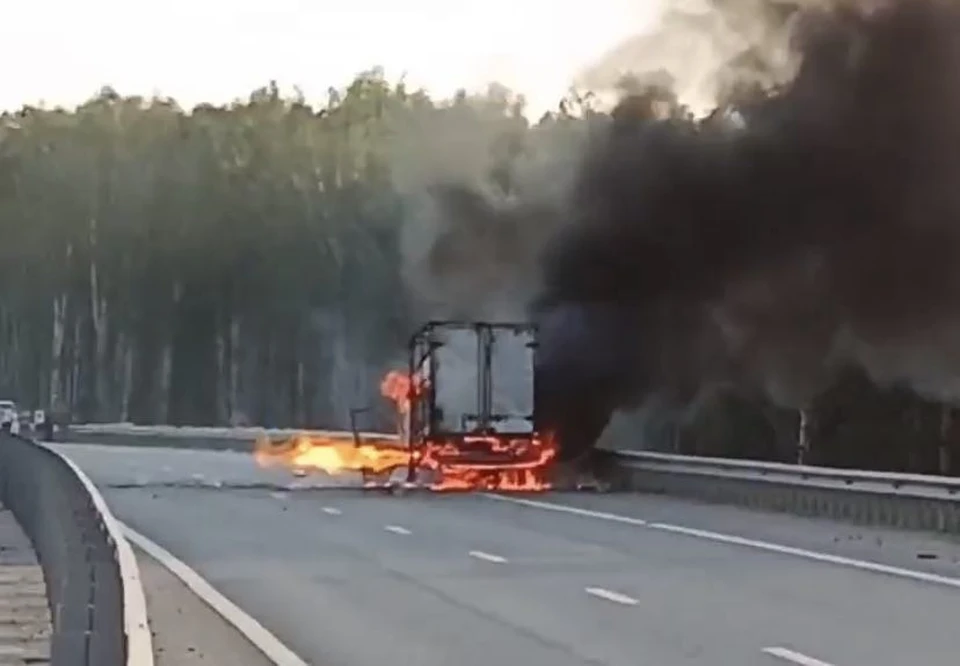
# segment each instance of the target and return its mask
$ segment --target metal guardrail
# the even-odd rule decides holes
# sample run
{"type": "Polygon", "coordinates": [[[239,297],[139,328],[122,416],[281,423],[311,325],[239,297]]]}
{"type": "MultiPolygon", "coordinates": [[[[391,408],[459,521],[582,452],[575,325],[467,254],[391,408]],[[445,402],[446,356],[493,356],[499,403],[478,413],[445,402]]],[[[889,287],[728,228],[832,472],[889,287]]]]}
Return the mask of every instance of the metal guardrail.
{"type": "MultiPolygon", "coordinates": [[[[257,438],[264,435],[276,439],[304,433],[320,436],[329,435],[342,436],[351,434],[341,431],[240,427],[236,428],[181,426],[138,426],[130,424],[84,424],[67,426],[57,433],[56,440],[77,443],[97,443],[115,445],[123,444],[154,447],[195,448],[219,450],[252,451],[257,438]]],[[[361,436],[396,439],[397,435],[372,432],[360,432],[361,436]]]]}
{"type": "Polygon", "coordinates": [[[763,483],[800,486],[923,499],[939,499],[960,500],[960,478],[900,473],[875,472],[853,469],[828,468],[733,459],[688,456],[639,451],[618,451],[614,454],[619,460],[620,464],[628,468],[667,473],[734,479],[763,483]]]}
{"type": "Polygon", "coordinates": [[[865,524],[899,528],[960,533],[960,478],[820,467],[633,451],[610,452],[615,462],[613,483],[620,489],[683,496],[714,503],[734,504],[813,517],[823,517],[865,524]]]}
{"type": "MultiPolygon", "coordinates": [[[[675,455],[652,452],[619,450],[606,452],[612,484],[615,489],[682,496],[715,503],[724,503],[891,527],[960,533],[960,478],[816,467],[742,460],[675,455]]],[[[258,433],[265,433],[272,436],[290,435],[302,431],[247,428],[193,428],[132,426],[128,424],[92,424],[71,427],[70,441],[79,441],[201,448],[251,449],[258,433]]]]}
{"type": "MultiPolygon", "coordinates": [[[[254,438],[262,434],[270,436],[288,436],[301,433],[307,433],[319,435],[340,435],[351,434],[344,431],[267,428],[253,427],[235,427],[231,428],[198,426],[141,426],[130,424],[89,424],[68,426],[71,433],[98,434],[119,434],[181,437],[199,437],[223,439],[254,438]]],[[[363,432],[362,435],[391,438],[397,437],[393,434],[370,432],[363,432]]]]}
{"type": "Polygon", "coordinates": [[[0,501],[10,509],[32,543],[44,574],[53,628],[51,640],[51,663],[56,666],[153,666],[152,649],[144,604],[131,604],[129,597],[142,592],[135,561],[131,564],[132,552],[98,493],[86,477],[67,459],[47,447],[3,432],[0,436],[0,501]]]}

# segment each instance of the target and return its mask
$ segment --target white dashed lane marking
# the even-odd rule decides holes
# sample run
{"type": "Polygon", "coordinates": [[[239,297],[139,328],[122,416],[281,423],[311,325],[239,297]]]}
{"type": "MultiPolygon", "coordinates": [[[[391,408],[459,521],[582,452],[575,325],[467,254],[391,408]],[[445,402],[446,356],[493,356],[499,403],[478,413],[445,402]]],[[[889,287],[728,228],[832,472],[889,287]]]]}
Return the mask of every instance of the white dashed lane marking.
{"type": "Polygon", "coordinates": [[[832,664],[820,660],[786,648],[780,647],[770,647],[762,649],[762,652],[769,655],[798,666],[832,666],[832,664]]]}
{"type": "Polygon", "coordinates": [[[593,587],[589,587],[584,590],[589,594],[593,596],[624,605],[635,605],[639,602],[633,598],[621,593],[603,588],[593,587]]]}
{"type": "Polygon", "coordinates": [[[469,551],[469,555],[477,559],[478,559],[493,563],[506,563],[507,559],[501,556],[480,551],[469,551]]]}
{"type": "Polygon", "coordinates": [[[386,525],[384,528],[386,531],[401,535],[410,535],[411,531],[401,526],[393,525],[386,525]]]}
{"type": "Polygon", "coordinates": [[[339,509],[332,507],[323,507],[323,512],[328,514],[331,515],[340,515],[341,511],[339,509]]]}

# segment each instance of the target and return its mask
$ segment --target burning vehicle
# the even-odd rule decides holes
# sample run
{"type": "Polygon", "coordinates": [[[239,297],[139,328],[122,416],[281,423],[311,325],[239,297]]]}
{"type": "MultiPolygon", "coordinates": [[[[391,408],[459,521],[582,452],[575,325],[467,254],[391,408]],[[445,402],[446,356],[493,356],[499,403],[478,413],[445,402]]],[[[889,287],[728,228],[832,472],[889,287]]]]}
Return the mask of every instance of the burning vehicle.
{"type": "Polygon", "coordinates": [[[560,442],[547,423],[541,422],[536,413],[536,382],[537,326],[527,323],[504,323],[435,321],[422,326],[410,339],[407,371],[390,371],[381,383],[381,394],[392,402],[396,416],[397,436],[361,433],[353,422],[353,435],[328,435],[302,434],[285,442],[273,443],[264,438],[255,446],[256,461],[263,466],[282,465],[301,473],[320,470],[329,474],[359,473],[366,487],[397,487],[396,477],[402,474],[404,487],[426,487],[436,491],[465,490],[536,491],[552,488],[560,442]]]}

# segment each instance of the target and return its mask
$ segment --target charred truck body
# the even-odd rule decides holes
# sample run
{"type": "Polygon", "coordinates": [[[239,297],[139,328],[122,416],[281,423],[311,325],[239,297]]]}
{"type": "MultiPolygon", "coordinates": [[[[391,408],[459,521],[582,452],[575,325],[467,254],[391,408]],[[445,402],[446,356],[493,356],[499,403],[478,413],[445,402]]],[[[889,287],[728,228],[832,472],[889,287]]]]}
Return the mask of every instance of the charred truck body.
{"type": "Polygon", "coordinates": [[[594,406],[595,398],[563,386],[564,391],[551,390],[551,362],[542,363],[537,324],[528,323],[433,321],[420,328],[410,339],[407,395],[406,404],[400,409],[400,435],[409,450],[408,483],[419,483],[425,470],[432,475],[431,486],[444,489],[541,490],[553,486],[561,468],[594,471],[591,453],[609,418],[609,413],[594,406]]]}
{"type": "Polygon", "coordinates": [[[536,490],[549,486],[549,477],[557,450],[555,439],[547,424],[539,423],[535,413],[535,384],[536,326],[524,323],[434,321],[420,328],[411,338],[409,348],[409,384],[407,406],[402,411],[401,436],[411,449],[407,481],[414,482],[423,470],[433,473],[432,484],[446,489],[473,488],[536,490]]]}

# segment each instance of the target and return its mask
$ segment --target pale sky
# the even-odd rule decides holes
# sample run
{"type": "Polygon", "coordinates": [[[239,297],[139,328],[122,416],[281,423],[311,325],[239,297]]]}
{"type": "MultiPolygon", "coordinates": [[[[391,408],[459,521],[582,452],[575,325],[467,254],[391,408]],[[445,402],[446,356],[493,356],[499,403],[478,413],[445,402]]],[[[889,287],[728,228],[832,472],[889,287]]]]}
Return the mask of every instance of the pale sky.
{"type": "Polygon", "coordinates": [[[433,94],[448,95],[459,86],[478,89],[494,78],[529,97],[533,113],[555,105],[576,71],[621,40],[648,27],[663,0],[488,0],[462,3],[462,9],[452,0],[153,0],[6,0],[0,16],[0,49],[4,54],[0,78],[0,108],[8,109],[43,100],[49,105],[74,106],[108,83],[122,94],[167,94],[189,107],[200,101],[225,102],[244,95],[273,78],[285,87],[299,84],[309,99],[323,99],[329,86],[345,86],[357,71],[382,64],[391,80],[406,72],[409,83],[426,86],[433,94]]]}

